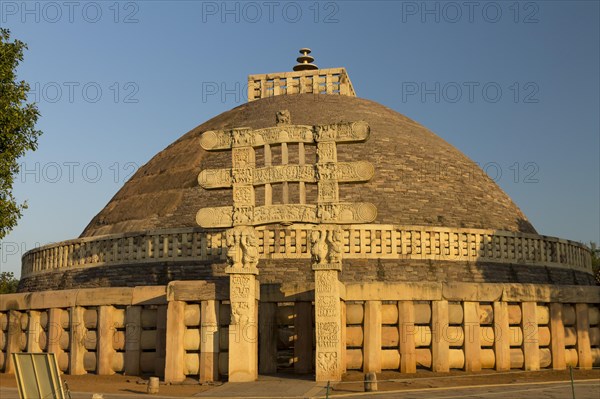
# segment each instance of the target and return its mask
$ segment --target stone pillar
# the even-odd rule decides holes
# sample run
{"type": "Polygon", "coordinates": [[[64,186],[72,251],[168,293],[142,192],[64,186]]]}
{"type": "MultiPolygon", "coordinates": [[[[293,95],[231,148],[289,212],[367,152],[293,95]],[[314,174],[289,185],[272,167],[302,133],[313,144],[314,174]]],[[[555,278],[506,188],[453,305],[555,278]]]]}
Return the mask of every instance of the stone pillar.
{"type": "Polygon", "coordinates": [[[141,323],[141,318],[142,306],[128,306],[126,312],[125,361],[124,369],[126,375],[132,375],[136,376],[140,374],[141,335],[142,328],[141,323]]]}
{"type": "MultiPolygon", "coordinates": [[[[168,306],[162,305],[157,308],[156,343],[155,375],[164,377],[166,368],[167,340],[167,332],[168,306]]],[[[183,318],[181,322],[183,323],[183,318]]]]}
{"type": "Polygon", "coordinates": [[[494,341],[495,366],[496,370],[501,371],[510,370],[510,332],[508,310],[508,302],[493,302],[493,319],[494,341]]]}
{"type": "Polygon", "coordinates": [[[258,308],[256,288],[256,279],[257,269],[249,270],[242,268],[227,267],[226,271],[230,277],[230,290],[231,318],[229,328],[229,363],[228,374],[230,382],[244,382],[255,381],[258,376],[258,329],[256,317],[258,308]]]}
{"type": "MultiPolygon", "coordinates": [[[[231,309],[228,342],[229,340],[228,377],[230,382],[244,382],[253,381],[258,378],[258,306],[259,292],[256,279],[259,256],[258,239],[253,226],[238,225],[225,231],[225,240],[227,247],[226,255],[228,264],[224,271],[229,275],[230,291],[230,305],[231,309]]],[[[233,218],[234,224],[240,224],[247,221],[238,212],[244,212],[253,207],[254,201],[254,192],[251,182],[242,183],[234,184],[234,211],[233,218]]],[[[233,156],[234,168],[238,168],[237,173],[242,173],[240,168],[254,165],[254,151],[251,147],[245,148],[233,148],[233,156]]]]}
{"type": "Polygon", "coordinates": [[[312,268],[315,273],[315,316],[316,338],[316,381],[340,381],[342,376],[342,361],[341,316],[340,285],[338,274],[341,270],[341,228],[323,225],[312,230],[310,239],[311,243],[311,251],[313,262],[312,268]]]}
{"type": "Polygon", "coordinates": [[[261,302],[259,306],[259,337],[260,343],[259,348],[260,352],[259,367],[259,372],[262,374],[269,374],[276,373],[277,369],[277,342],[278,338],[277,333],[277,323],[276,318],[277,304],[269,302],[261,302]]]}
{"type": "Polygon", "coordinates": [[[84,343],[86,332],[83,315],[85,310],[83,307],[72,307],[70,310],[70,332],[69,330],[70,338],[69,367],[69,374],[74,375],[80,375],[87,374],[84,365],[84,356],[86,352],[84,343]]]}
{"type": "Polygon", "coordinates": [[[5,373],[10,374],[14,373],[14,363],[12,359],[12,353],[17,353],[21,352],[21,342],[22,338],[21,321],[21,312],[14,310],[10,310],[8,314],[8,320],[7,341],[5,354],[6,358],[5,363],[5,373]]]}
{"type": "Polygon", "coordinates": [[[201,302],[201,323],[200,364],[199,378],[201,383],[217,381],[219,378],[218,366],[219,350],[219,301],[213,300],[205,300],[201,302]]]}
{"type": "Polygon", "coordinates": [[[432,334],[432,340],[431,344],[432,348],[432,371],[437,372],[449,372],[449,343],[447,335],[449,323],[448,310],[448,302],[444,300],[440,300],[431,302],[432,310],[431,328],[432,334]]]}
{"type": "MultiPolygon", "coordinates": [[[[347,370],[347,357],[346,342],[347,338],[346,319],[347,318],[346,313],[346,305],[345,301],[341,301],[340,306],[341,304],[341,313],[340,317],[341,323],[341,352],[342,358],[341,356],[342,373],[345,373],[347,370]]],[[[312,345],[311,347],[311,354],[312,352],[312,345]]]]}
{"type": "Polygon", "coordinates": [[[539,331],[537,321],[537,304],[534,302],[522,302],[522,318],[521,325],[523,337],[524,369],[534,371],[540,369],[539,338],[539,331]]]}
{"type": "Polygon", "coordinates": [[[374,372],[381,372],[381,358],[382,354],[381,350],[382,324],[381,301],[374,301],[366,301],[364,307],[364,317],[363,324],[364,338],[363,342],[364,356],[363,372],[367,373],[374,372]]]}
{"type": "Polygon", "coordinates": [[[180,382],[185,380],[184,367],[185,353],[184,344],[185,326],[184,322],[185,310],[185,302],[181,301],[170,301],[167,306],[166,329],[166,351],[164,377],[165,382],[180,382]]]}
{"type": "Polygon", "coordinates": [[[40,311],[29,310],[29,314],[27,330],[27,346],[26,351],[29,353],[37,353],[42,352],[39,343],[39,338],[41,329],[40,318],[40,311]]]}
{"type": "Polygon", "coordinates": [[[398,308],[399,345],[400,357],[400,373],[416,373],[416,354],[414,334],[415,334],[415,322],[414,305],[412,301],[398,301],[398,308]]]}
{"type": "Polygon", "coordinates": [[[47,339],[47,345],[46,352],[55,354],[57,360],[63,351],[60,347],[60,338],[65,332],[61,324],[61,318],[63,310],[58,308],[51,308],[48,312],[47,339]]]}
{"type": "Polygon", "coordinates": [[[315,315],[316,337],[316,381],[340,381],[342,376],[341,351],[341,311],[338,272],[337,270],[315,270],[315,315]]]}
{"type": "Polygon", "coordinates": [[[591,347],[589,333],[589,318],[588,305],[584,303],[579,303],[575,304],[576,318],[577,340],[578,364],[579,369],[592,369],[592,364],[591,347]]]}
{"type": "Polygon", "coordinates": [[[465,369],[467,371],[481,371],[481,350],[480,333],[479,310],[479,302],[463,302],[464,332],[464,343],[465,369]]]}
{"type": "Polygon", "coordinates": [[[97,365],[96,372],[100,375],[111,375],[115,373],[112,366],[113,356],[115,352],[113,344],[115,329],[113,319],[114,306],[98,306],[97,329],[97,365]]]}
{"type": "Polygon", "coordinates": [[[312,302],[295,302],[294,307],[295,316],[294,321],[295,338],[294,347],[294,373],[305,374],[311,372],[312,366],[312,352],[313,334],[312,311],[312,302]]]}
{"type": "Polygon", "coordinates": [[[551,343],[552,366],[554,370],[562,370],[566,369],[565,348],[565,337],[564,324],[562,318],[562,311],[563,307],[562,303],[550,303],[550,321],[551,343]]]}

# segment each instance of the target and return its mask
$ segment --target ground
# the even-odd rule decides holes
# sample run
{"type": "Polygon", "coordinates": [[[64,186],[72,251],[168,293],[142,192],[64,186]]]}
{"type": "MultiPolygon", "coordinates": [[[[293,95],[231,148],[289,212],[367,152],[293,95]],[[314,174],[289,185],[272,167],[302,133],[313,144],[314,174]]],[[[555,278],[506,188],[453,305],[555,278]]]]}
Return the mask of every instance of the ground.
{"type": "MultiPolygon", "coordinates": [[[[69,375],[62,375],[61,379],[67,382],[68,387],[71,391],[76,392],[107,393],[133,393],[135,394],[146,393],[146,384],[139,384],[138,381],[142,381],[142,378],[121,375],[117,374],[110,376],[89,374],[77,376],[69,375]]],[[[211,388],[210,386],[199,385],[197,381],[193,381],[193,385],[184,384],[178,385],[161,385],[159,391],[161,396],[188,397],[211,388]]],[[[0,376],[0,387],[17,387],[15,376],[2,373],[0,376]]]]}
{"type": "MultiPolygon", "coordinates": [[[[436,374],[423,370],[414,375],[403,375],[396,372],[386,372],[377,374],[379,392],[388,391],[377,395],[379,399],[395,397],[412,398],[504,397],[533,399],[538,398],[558,398],[571,397],[570,374],[568,370],[562,371],[544,370],[537,372],[527,372],[516,370],[508,372],[496,372],[492,370],[486,370],[476,373],[468,373],[456,370],[446,374],[436,374]],[[389,391],[402,391],[402,394],[389,391]]],[[[325,393],[325,383],[314,384],[307,375],[302,378],[292,375],[278,375],[274,376],[261,376],[258,383],[203,386],[192,380],[188,380],[182,385],[161,385],[159,396],[164,397],[201,397],[205,396],[220,397],[305,397],[304,393],[310,392],[311,396],[324,397],[325,393]]],[[[141,378],[118,375],[108,376],[87,375],[79,376],[62,375],[72,392],[104,393],[106,399],[127,397],[122,395],[146,394],[146,386],[141,378]]],[[[600,370],[573,370],[577,398],[600,398],[600,370]]],[[[369,397],[375,394],[364,394],[363,381],[363,374],[359,372],[351,372],[345,375],[343,383],[331,384],[330,396],[351,397],[369,397]]],[[[17,386],[13,375],[0,374],[0,385],[3,399],[15,397],[16,391],[9,389],[17,386]]],[[[74,398],[92,397],[83,395],[73,395],[74,398]]]]}

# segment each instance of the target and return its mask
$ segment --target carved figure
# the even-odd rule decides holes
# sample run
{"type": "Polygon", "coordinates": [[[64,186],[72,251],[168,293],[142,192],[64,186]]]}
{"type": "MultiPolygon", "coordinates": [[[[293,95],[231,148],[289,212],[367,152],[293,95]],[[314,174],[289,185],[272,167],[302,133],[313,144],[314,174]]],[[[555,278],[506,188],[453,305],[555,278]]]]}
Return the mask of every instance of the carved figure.
{"type": "Polygon", "coordinates": [[[328,263],[340,263],[342,260],[342,232],[340,228],[335,228],[328,231],[327,238],[328,251],[327,255],[327,259],[328,263]]]}
{"type": "Polygon", "coordinates": [[[277,112],[276,117],[276,121],[278,125],[281,124],[291,124],[291,118],[289,110],[282,110],[277,112]]]}
{"type": "Polygon", "coordinates": [[[253,228],[247,228],[243,234],[241,242],[242,254],[242,262],[244,268],[253,268],[257,266],[259,259],[259,255],[258,240],[256,236],[255,232],[253,228]]]}
{"type": "Polygon", "coordinates": [[[240,324],[245,324],[250,321],[249,310],[249,306],[248,302],[231,302],[231,324],[235,325],[240,324]]]}
{"type": "Polygon", "coordinates": [[[310,237],[311,245],[311,252],[313,263],[318,264],[324,264],[326,261],[327,253],[326,232],[318,229],[314,229],[311,233],[311,239],[310,237]]]}
{"type": "Polygon", "coordinates": [[[228,264],[233,267],[241,267],[240,244],[240,233],[238,229],[228,229],[226,232],[227,258],[228,264]]]}

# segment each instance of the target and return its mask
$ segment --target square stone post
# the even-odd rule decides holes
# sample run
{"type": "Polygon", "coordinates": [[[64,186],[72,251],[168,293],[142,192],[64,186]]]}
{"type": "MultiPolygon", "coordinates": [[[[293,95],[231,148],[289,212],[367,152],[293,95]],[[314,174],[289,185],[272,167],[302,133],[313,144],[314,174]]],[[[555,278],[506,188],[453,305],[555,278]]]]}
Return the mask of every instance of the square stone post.
{"type": "Polygon", "coordinates": [[[463,302],[464,326],[464,343],[465,369],[467,371],[481,371],[481,351],[480,332],[479,309],[479,302],[463,302]]]}
{"type": "Polygon", "coordinates": [[[381,372],[382,342],[382,324],[381,301],[375,301],[371,300],[365,302],[364,311],[364,319],[363,323],[364,339],[363,347],[364,351],[364,361],[363,370],[365,373],[374,372],[381,372]]]}
{"type": "Polygon", "coordinates": [[[551,344],[552,364],[553,370],[562,370],[566,369],[565,346],[565,336],[564,325],[562,317],[563,303],[550,303],[550,322],[551,344]]]}
{"type": "Polygon", "coordinates": [[[86,351],[84,343],[86,332],[83,315],[85,310],[83,307],[70,307],[70,328],[69,335],[70,333],[69,374],[74,375],[78,375],[87,374],[87,373],[84,367],[84,356],[87,351],[86,351]]]}
{"type": "Polygon", "coordinates": [[[141,322],[141,318],[142,306],[128,306],[126,310],[126,334],[125,341],[125,375],[140,375],[141,334],[142,329],[141,322]]]}
{"type": "Polygon", "coordinates": [[[16,353],[21,352],[21,340],[23,340],[21,326],[21,312],[14,310],[10,310],[8,314],[8,322],[7,339],[5,355],[5,373],[10,374],[14,373],[14,369],[15,367],[12,358],[12,353],[16,353]]]}
{"type": "Polygon", "coordinates": [[[493,320],[494,340],[495,370],[502,371],[510,370],[510,331],[508,311],[508,302],[493,302],[493,320]]]}
{"type": "Polygon", "coordinates": [[[40,311],[29,310],[29,317],[27,329],[27,346],[26,351],[29,353],[37,353],[42,352],[39,343],[39,338],[41,329],[40,318],[40,311]]]}
{"type": "Polygon", "coordinates": [[[169,301],[167,308],[166,345],[165,367],[164,376],[165,382],[180,382],[185,380],[184,367],[185,353],[184,344],[185,326],[184,322],[185,310],[185,302],[181,301],[169,301]]]}
{"type": "Polygon", "coordinates": [[[115,351],[113,347],[113,343],[115,330],[113,319],[114,306],[98,306],[97,331],[97,366],[96,370],[98,375],[109,375],[116,374],[112,367],[113,358],[115,351]]]}
{"type": "Polygon", "coordinates": [[[537,321],[537,304],[534,302],[522,302],[522,318],[521,325],[523,336],[524,369],[526,370],[534,371],[540,369],[539,338],[539,331],[537,321]]]}
{"type": "Polygon", "coordinates": [[[66,334],[61,324],[61,318],[63,310],[58,308],[51,308],[48,312],[47,339],[47,345],[46,352],[55,354],[55,357],[58,359],[60,355],[63,351],[60,346],[60,339],[62,334],[66,334]]]}
{"type": "Polygon", "coordinates": [[[442,300],[438,300],[431,303],[432,309],[431,327],[432,335],[432,340],[431,344],[432,348],[432,371],[437,372],[449,372],[449,341],[447,336],[449,324],[448,301],[442,300]]]}
{"type": "Polygon", "coordinates": [[[414,305],[412,301],[399,301],[398,304],[399,349],[400,353],[400,373],[416,373],[416,359],[415,336],[415,320],[414,305]]]}
{"type": "Polygon", "coordinates": [[[342,357],[341,318],[340,284],[338,275],[341,270],[341,228],[323,225],[312,230],[310,239],[313,262],[312,268],[315,273],[315,315],[316,337],[316,381],[340,381],[342,376],[342,357]]]}
{"type": "Polygon", "coordinates": [[[219,330],[218,326],[219,316],[219,301],[213,300],[205,300],[201,302],[201,328],[200,359],[200,368],[199,377],[201,383],[217,381],[219,377],[218,367],[219,349],[219,330]]]}
{"type": "Polygon", "coordinates": [[[592,364],[591,347],[589,333],[589,316],[588,305],[584,303],[578,303],[575,305],[576,315],[577,343],[576,345],[578,354],[578,367],[581,369],[592,369],[592,364]]]}

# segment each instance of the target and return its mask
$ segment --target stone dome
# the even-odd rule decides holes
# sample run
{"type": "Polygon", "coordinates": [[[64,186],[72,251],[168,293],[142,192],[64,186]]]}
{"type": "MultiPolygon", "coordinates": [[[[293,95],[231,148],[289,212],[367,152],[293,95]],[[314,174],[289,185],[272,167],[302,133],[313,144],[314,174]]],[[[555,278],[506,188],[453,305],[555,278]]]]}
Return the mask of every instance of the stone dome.
{"type": "MultiPolygon", "coordinates": [[[[206,168],[231,168],[231,157],[229,152],[207,152],[200,147],[200,136],[204,131],[242,127],[261,128],[274,126],[276,113],[281,110],[289,110],[292,124],[314,125],[365,120],[371,129],[369,141],[359,144],[339,144],[338,149],[338,161],[367,160],[375,166],[375,176],[367,183],[340,185],[340,200],[369,202],[376,205],[378,213],[374,223],[465,228],[478,228],[516,232],[535,233],[535,229],[516,205],[476,164],[454,147],[418,123],[376,102],[349,96],[295,94],[261,99],[244,104],[211,119],[187,133],[155,156],[136,173],[92,220],[80,236],[86,237],[174,228],[197,227],[195,217],[199,208],[232,205],[231,189],[206,190],[200,187],[197,180],[199,172],[206,168]]],[[[307,184],[307,203],[317,192],[307,184]]],[[[273,164],[278,164],[277,152],[273,150],[273,164]]],[[[307,146],[307,164],[313,155],[307,146]]],[[[275,186],[273,202],[277,203],[275,186]]],[[[257,165],[261,155],[257,152],[257,165]]]]}

